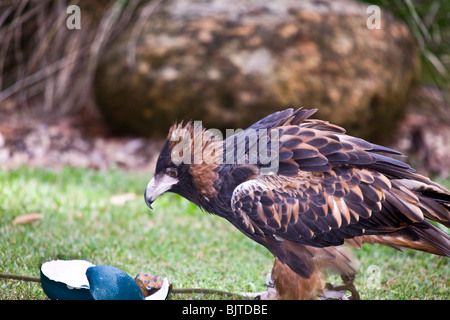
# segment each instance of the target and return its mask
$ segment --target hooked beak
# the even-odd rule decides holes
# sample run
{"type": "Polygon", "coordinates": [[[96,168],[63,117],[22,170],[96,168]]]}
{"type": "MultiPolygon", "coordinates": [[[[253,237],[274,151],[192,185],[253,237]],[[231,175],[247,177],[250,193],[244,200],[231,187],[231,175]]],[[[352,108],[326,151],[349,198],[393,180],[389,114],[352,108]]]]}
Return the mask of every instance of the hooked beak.
{"type": "Polygon", "coordinates": [[[145,201],[148,207],[152,209],[151,205],[156,199],[159,196],[170,189],[172,186],[178,182],[178,178],[171,177],[165,174],[153,177],[148,184],[145,191],[145,201]]]}

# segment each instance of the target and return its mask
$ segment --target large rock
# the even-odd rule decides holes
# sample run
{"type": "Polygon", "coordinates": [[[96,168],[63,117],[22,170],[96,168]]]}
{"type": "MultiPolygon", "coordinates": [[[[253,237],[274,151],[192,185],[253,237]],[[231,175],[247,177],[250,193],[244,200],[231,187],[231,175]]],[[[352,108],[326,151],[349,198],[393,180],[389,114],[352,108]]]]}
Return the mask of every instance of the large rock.
{"type": "Polygon", "coordinates": [[[413,38],[404,24],[394,19],[389,13],[381,11],[381,29],[369,29],[366,24],[370,15],[367,11],[367,5],[347,0],[331,1],[263,0],[221,1],[174,0],[163,2],[158,10],[152,14],[141,30],[134,26],[125,31],[102,57],[95,79],[95,93],[98,104],[109,123],[118,131],[148,135],[154,134],[165,135],[170,124],[175,120],[202,120],[204,125],[221,129],[244,127],[267,114],[288,106],[319,108],[318,117],[345,126],[350,133],[379,142],[389,135],[391,128],[404,111],[405,99],[413,81],[419,73],[418,51],[413,38]]]}

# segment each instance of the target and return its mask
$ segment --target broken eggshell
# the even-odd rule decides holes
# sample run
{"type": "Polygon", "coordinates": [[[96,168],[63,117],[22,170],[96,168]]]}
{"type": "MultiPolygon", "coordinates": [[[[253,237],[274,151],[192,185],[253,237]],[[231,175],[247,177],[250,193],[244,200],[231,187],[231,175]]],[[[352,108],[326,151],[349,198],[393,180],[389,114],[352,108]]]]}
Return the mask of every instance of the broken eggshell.
{"type": "Polygon", "coordinates": [[[162,279],[157,276],[145,272],[141,272],[135,277],[135,281],[139,286],[146,300],[165,300],[167,297],[170,290],[171,292],[172,287],[167,278],[162,279]]]}
{"type": "Polygon", "coordinates": [[[85,273],[87,269],[95,265],[85,260],[53,260],[43,263],[40,270],[40,275],[41,285],[46,295],[53,300],[91,300],[92,298],[89,289],[89,283],[85,273]]]}
{"type": "MultiPolygon", "coordinates": [[[[46,295],[53,300],[143,300],[145,296],[147,300],[166,300],[169,290],[169,283],[166,278],[163,280],[155,276],[151,277],[155,281],[152,293],[144,294],[136,281],[123,271],[115,267],[103,265],[97,266],[85,260],[52,260],[44,263],[41,267],[41,285],[46,295]]],[[[151,284],[146,282],[146,286],[151,284]]]]}
{"type": "Polygon", "coordinates": [[[162,285],[160,289],[154,293],[146,297],[145,300],[166,300],[169,292],[169,288],[170,286],[169,282],[167,278],[164,278],[163,281],[162,285]]]}
{"type": "Polygon", "coordinates": [[[144,298],[143,294],[137,283],[130,276],[120,269],[115,267],[103,265],[101,266],[97,266],[89,267],[86,271],[86,275],[89,282],[90,292],[92,296],[95,300],[143,300],[144,298]]]}

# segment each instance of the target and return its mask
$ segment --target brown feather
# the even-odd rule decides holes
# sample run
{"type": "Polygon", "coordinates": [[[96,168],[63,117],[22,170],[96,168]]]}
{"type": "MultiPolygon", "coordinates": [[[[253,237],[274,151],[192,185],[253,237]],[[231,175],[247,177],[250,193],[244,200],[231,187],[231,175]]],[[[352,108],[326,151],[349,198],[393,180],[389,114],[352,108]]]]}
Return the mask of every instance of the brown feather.
{"type": "Polygon", "coordinates": [[[276,300],[312,300],[317,298],[323,292],[324,286],[324,276],[322,272],[318,270],[314,270],[310,277],[306,279],[300,276],[286,265],[276,258],[275,259],[271,275],[276,292],[275,296],[270,298],[276,300]]]}
{"type": "Polygon", "coordinates": [[[356,266],[351,252],[346,247],[338,246],[340,247],[318,248],[311,247],[305,248],[298,247],[294,249],[299,257],[306,261],[308,261],[312,268],[310,276],[306,278],[300,276],[287,265],[275,257],[271,275],[276,291],[276,296],[270,298],[285,300],[306,300],[317,299],[323,293],[324,287],[324,271],[328,269],[337,272],[342,275],[350,275],[355,273],[356,266]]]}
{"type": "Polygon", "coordinates": [[[417,227],[412,225],[403,230],[385,235],[365,235],[360,237],[356,237],[347,242],[357,248],[361,247],[361,243],[380,244],[392,247],[398,250],[402,248],[406,248],[423,251],[438,255],[449,256],[450,241],[450,237],[442,231],[434,228],[417,227]],[[414,240],[405,230],[413,230],[418,238],[414,240]]]}

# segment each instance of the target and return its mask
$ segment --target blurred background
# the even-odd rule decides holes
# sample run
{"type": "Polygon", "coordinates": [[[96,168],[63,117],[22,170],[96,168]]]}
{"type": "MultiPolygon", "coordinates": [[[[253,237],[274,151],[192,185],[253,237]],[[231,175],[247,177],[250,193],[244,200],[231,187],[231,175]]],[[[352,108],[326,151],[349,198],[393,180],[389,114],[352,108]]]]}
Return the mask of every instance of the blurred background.
{"type": "Polygon", "coordinates": [[[395,148],[407,155],[410,163],[423,174],[446,177],[450,174],[450,4],[447,0],[406,0],[365,2],[353,0],[326,1],[262,0],[225,1],[215,0],[104,0],[98,1],[0,0],[0,167],[30,166],[59,167],[65,165],[101,169],[114,166],[128,170],[152,171],[159,150],[170,125],[177,120],[202,120],[204,126],[218,128],[244,128],[269,113],[288,107],[318,108],[317,117],[345,127],[350,134],[395,148]],[[78,18],[66,10],[71,4],[79,7],[80,29],[69,28],[67,23],[78,18]],[[367,10],[374,3],[381,12],[367,10]]]}

